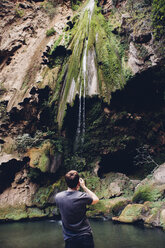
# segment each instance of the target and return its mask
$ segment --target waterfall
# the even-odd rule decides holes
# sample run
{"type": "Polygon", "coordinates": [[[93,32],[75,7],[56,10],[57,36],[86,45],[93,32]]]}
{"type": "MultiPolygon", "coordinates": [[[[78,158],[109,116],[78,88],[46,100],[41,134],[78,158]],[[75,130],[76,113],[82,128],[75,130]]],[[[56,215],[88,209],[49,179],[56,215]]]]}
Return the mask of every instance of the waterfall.
{"type": "MultiPolygon", "coordinates": [[[[93,52],[88,54],[87,56],[88,39],[89,31],[89,27],[91,20],[95,4],[95,0],[90,0],[84,9],[84,13],[87,9],[89,21],[86,28],[86,35],[84,40],[83,53],[82,62],[80,71],[78,79],[79,87],[79,98],[78,117],[78,121],[75,140],[74,147],[74,151],[75,151],[83,145],[84,141],[85,132],[86,124],[85,120],[86,116],[86,94],[90,95],[91,96],[97,94],[97,72],[95,64],[95,53],[93,52]]],[[[71,96],[70,100],[73,97],[71,96]]],[[[72,91],[71,89],[70,94],[72,91]]]]}
{"type": "Polygon", "coordinates": [[[78,120],[78,124],[77,131],[76,135],[78,139],[78,141],[81,133],[81,122],[82,108],[82,100],[81,96],[82,88],[82,84],[80,85],[79,100],[79,105],[78,120]]]}
{"type": "Polygon", "coordinates": [[[83,116],[82,131],[82,142],[84,142],[85,128],[85,105],[86,89],[86,73],[87,69],[86,66],[87,68],[87,62],[86,64],[87,60],[87,48],[88,40],[85,41],[85,46],[83,60],[83,73],[84,83],[84,87],[83,102],[83,116]]]}

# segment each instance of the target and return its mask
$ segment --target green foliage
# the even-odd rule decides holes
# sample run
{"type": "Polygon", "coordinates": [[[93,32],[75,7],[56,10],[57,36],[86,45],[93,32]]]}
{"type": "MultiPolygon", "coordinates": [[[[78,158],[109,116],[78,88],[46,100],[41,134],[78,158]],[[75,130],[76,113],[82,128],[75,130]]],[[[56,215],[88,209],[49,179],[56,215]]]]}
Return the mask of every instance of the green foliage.
{"type": "Polygon", "coordinates": [[[29,167],[28,170],[27,176],[32,182],[36,182],[40,180],[39,179],[41,175],[41,171],[37,168],[33,168],[29,167]]]}
{"type": "Polygon", "coordinates": [[[56,32],[53,26],[51,29],[50,27],[50,29],[46,31],[46,36],[49,36],[47,37],[54,35],[56,32]]]}
{"type": "Polygon", "coordinates": [[[154,188],[150,185],[141,185],[143,186],[139,186],[137,190],[135,192],[133,196],[133,202],[140,203],[144,203],[146,201],[157,201],[161,196],[161,192],[156,188],[154,188]]]}
{"type": "Polygon", "coordinates": [[[54,19],[53,18],[55,15],[57,11],[56,7],[58,2],[55,0],[46,0],[48,1],[43,1],[45,2],[41,3],[41,6],[48,15],[50,18],[50,19],[54,19]]]}
{"type": "Polygon", "coordinates": [[[117,214],[118,216],[125,207],[128,203],[128,202],[124,200],[120,200],[122,201],[119,201],[115,204],[113,206],[111,210],[113,215],[117,216],[117,214]]]}
{"type": "Polygon", "coordinates": [[[152,9],[152,18],[154,30],[155,37],[156,39],[160,39],[161,37],[165,35],[165,1],[163,0],[153,0],[152,9]]]}
{"type": "Polygon", "coordinates": [[[79,10],[78,9],[79,7],[81,3],[82,2],[77,0],[75,1],[71,0],[71,7],[73,11],[79,10]]]}
{"type": "Polygon", "coordinates": [[[51,185],[47,187],[40,187],[37,192],[33,197],[33,204],[34,204],[38,207],[43,207],[48,205],[48,201],[51,195],[52,195],[54,191],[54,187],[55,186],[51,185]]]}
{"type": "Polygon", "coordinates": [[[109,204],[107,204],[109,200],[105,199],[107,200],[100,200],[97,204],[93,205],[90,205],[87,212],[87,217],[101,218],[105,215],[107,216],[109,213],[109,206],[106,206],[109,204]]]}
{"type": "Polygon", "coordinates": [[[22,18],[24,15],[24,10],[20,9],[19,10],[19,6],[18,4],[15,10],[15,16],[18,18],[22,18]]]}
{"type": "Polygon", "coordinates": [[[55,42],[50,52],[49,53],[50,57],[56,50],[56,49],[59,45],[63,37],[61,34],[59,37],[55,42]]]}
{"type": "Polygon", "coordinates": [[[122,66],[121,59],[119,55],[119,48],[115,37],[111,32],[107,23],[99,8],[95,8],[94,14],[93,14],[91,22],[89,31],[89,35],[88,50],[89,50],[93,47],[95,47],[96,51],[96,58],[98,65],[99,88],[100,91],[106,101],[109,102],[110,98],[111,92],[116,90],[117,89],[122,88],[125,83],[125,80],[124,75],[122,70],[122,66]]]}
{"type": "Polygon", "coordinates": [[[34,137],[32,137],[28,134],[18,135],[16,138],[16,145],[19,152],[24,152],[29,148],[31,147],[40,145],[43,141],[43,133],[39,131],[37,131],[34,137]]]}
{"type": "Polygon", "coordinates": [[[86,162],[85,158],[81,157],[76,154],[74,155],[73,155],[70,157],[66,158],[64,162],[64,166],[66,171],[73,170],[78,170],[76,171],[80,172],[84,170],[86,166],[86,162]]]}
{"type": "Polygon", "coordinates": [[[2,82],[0,82],[0,96],[1,96],[7,92],[7,89],[4,87],[2,82]]]}

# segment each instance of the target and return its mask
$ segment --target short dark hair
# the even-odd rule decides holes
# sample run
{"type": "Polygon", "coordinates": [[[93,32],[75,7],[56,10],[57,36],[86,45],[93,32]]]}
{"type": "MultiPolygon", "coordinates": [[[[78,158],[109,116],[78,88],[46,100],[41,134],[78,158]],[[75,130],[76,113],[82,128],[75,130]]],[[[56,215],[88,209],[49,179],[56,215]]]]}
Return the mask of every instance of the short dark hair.
{"type": "Polygon", "coordinates": [[[76,188],[77,184],[78,186],[79,180],[79,175],[77,171],[73,170],[69,171],[67,174],[66,172],[65,179],[66,182],[68,187],[71,188],[76,188]]]}

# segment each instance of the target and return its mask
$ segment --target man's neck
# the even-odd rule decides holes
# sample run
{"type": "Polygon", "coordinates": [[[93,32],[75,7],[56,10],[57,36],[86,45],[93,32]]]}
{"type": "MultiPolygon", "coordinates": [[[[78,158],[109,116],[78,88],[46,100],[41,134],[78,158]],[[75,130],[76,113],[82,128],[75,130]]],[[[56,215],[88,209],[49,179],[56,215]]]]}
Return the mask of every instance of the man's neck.
{"type": "Polygon", "coordinates": [[[68,187],[67,191],[77,191],[77,188],[70,188],[68,187]]]}

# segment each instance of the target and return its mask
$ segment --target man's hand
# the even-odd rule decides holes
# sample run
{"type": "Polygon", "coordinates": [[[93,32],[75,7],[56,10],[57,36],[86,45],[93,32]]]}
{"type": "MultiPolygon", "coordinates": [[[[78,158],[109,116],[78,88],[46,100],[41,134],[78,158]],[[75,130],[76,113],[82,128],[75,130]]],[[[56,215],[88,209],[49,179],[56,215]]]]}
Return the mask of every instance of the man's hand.
{"type": "Polygon", "coordinates": [[[81,178],[79,179],[80,185],[82,188],[85,187],[85,183],[83,179],[81,178]]]}

